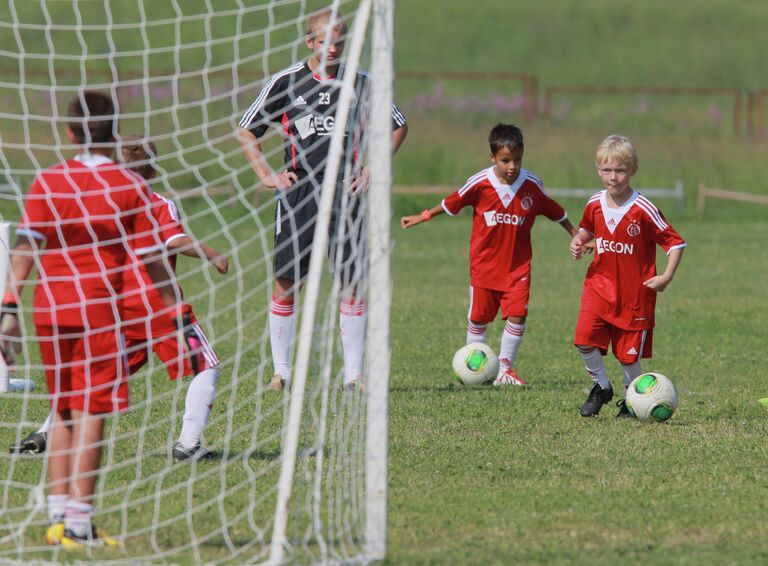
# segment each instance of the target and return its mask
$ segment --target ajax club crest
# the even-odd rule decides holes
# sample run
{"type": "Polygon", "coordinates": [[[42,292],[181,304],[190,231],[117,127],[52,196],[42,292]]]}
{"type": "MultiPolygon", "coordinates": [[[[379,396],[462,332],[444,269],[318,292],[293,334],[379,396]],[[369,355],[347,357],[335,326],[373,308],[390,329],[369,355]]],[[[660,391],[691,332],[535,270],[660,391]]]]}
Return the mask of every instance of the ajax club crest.
{"type": "Polygon", "coordinates": [[[636,221],[633,221],[628,224],[627,231],[628,235],[634,237],[639,236],[641,231],[640,226],[636,221]]]}
{"type": "Polygon", "coordinates": [[[529,195],[525,195],[521,200],[521,206],[523,210],[529,210],[533,205],[533,198],[529,195]]]}

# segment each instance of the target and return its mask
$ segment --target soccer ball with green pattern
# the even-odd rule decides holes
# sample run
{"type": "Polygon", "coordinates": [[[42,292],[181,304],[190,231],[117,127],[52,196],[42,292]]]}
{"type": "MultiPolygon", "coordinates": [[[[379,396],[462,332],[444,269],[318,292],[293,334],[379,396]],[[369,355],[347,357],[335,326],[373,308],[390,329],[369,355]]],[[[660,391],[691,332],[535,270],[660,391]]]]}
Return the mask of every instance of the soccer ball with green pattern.
{"type": "Polygon", "coordinates": [[[474,385],[483,383],[496,378],[499,370],[499,361],[497,356],[491,348],[487,344],[481,343],[466,344],[456,352],[453,359],[453,368],[457,382],[464,385],[474,385]]]}
{"type": "Polygon", "coordinates": [[[644,373],[633,380],[627,389],[626,400],[627,407],[631,414],[642,421],[652,421],[661,422],[669,420],[673,415],[678,407],[679,401],[677,390],[670,379],[659,373],[644,373]]]}

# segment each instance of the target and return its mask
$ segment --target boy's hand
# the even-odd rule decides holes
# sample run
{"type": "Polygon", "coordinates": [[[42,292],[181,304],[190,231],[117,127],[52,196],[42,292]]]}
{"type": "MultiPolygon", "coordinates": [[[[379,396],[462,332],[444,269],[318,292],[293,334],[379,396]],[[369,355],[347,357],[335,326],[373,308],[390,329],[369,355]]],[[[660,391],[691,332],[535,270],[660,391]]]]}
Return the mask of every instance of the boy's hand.
{"type": "Polygon", "coordinates": [[[349,186],[349,191],[354,194],[359,192],[360,193],[367,193],[370,187],[370,175],[369,171],[367,167],[363,167],[359,176],[355,177],[349,186]]]}
{"type": "Polygon", "coordinates": [[[216,268],[219,273],[224,274],[228,272],[228,258],[222,255],[214,257],[211,261],[212,265],[216,268]]]}
{"type": "Polygon", "coordinates": [[[661,292],[665,290],[672,280],[668,278],[663,275],[658,275],[649,279],[643,283],[645,286],[657,292],[661,292]]]}
{"type": "Polygon", "coordinates": [[[0,352],[4,357],[7,364],[12,365],[15,361],[15,354],[21,352],[21,328],[18,317],[18,307],[16,303],[4,303],[0,312],[0,352]]]}
{"type": "Polygon", "coordinates": [[[205,360],[202,353],[202,343],[196,331],[188,313],[184,313],[179,317],[174,317],[174,322],[179,332],[179,338],[184,352],[184,356],[189,360],[191,368],[196,376],[205,366],[205,360]]]}
{"type": "Polygon", "coordinates": [[[595,251],[595,244],[594,240],[589,242],[585,243],[582,244],[582,249],[584,253],[591,254],[595,251]]]}
{"type": "Polygon", "coordinates": [[[265,187],[280,190],[284,190],[289,188],[299,180],[297,175],[293,172],[287,171],[282,171],[284,172],[271,174],[261,180],[265,187]]]}
{"type": "MultiPolygon", "coordinates": [[[[585,250],[585,245],[582,240],[578,234],[572,238],[569,246],[570,252],[574,260],[580,260],[585,250]]],[[[591,247],[594,249],[594,246],[591,247]]]]}
{"type": "Polygon", "coordinates": [[[401,227],[406,229],[421,223],[426,220],[420,215],[412,215],[410,216],[405,216],[401,218],[400,223],[401,227]]]}

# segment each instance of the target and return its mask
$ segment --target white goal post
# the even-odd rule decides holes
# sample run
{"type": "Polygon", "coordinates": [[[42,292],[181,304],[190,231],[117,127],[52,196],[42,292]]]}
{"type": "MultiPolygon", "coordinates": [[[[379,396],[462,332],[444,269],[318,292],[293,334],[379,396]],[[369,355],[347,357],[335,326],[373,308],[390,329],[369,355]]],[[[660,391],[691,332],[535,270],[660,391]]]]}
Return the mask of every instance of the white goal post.
{"type": "MultiPolygon", "coordinates": [[[[200,443],[213,457],[178,461],[175,447],[185,435],[199,372],[179,377],[151,349],[166,337],[151,335],[139,346],[129,340],[119,354],[129,361],[130,408],[118,415],[105,414],[102,453],[93,499],[93,523],[117,540],[119,548],[96,548],[78,556],[46,538],[51,522],[50,448],[39,454],[25,448],[24,441],[44,424],[50,410],[49,381],[58,370],[41,354],[40,299],[33,290],[43,288],[50,301],[43,261],[49,240],[34,241],[34,267],[18,299],[23,345],[7,380],[0,362],[0,562],[53,563],[84,558],[99,563],[369,563],[387,557],[387,463],[390,351],[392,176],[393,0],[131,0],[123,2],[68,0],[12,1],[0,13],[0,165],[0,273],[3,289],[9,264],[7,254],[22,220],[32,181],[41,171],[78,156],[97,168],[66,136],[68,103],[86,90],[109,94],[115,105],[115,162],[124,161],[130,135],[155,148],[134,165],[152,165],[145,186],[158,196],[194,243],[176,253],[158,231],[155,243],[178,255],[176,279],[205,336],[201,349],[215,351],[220,372],[200,443]],[[287,209],[268,197],[236,138],[237,124],[274,77],[308,59],[305,33],[308,15],[325,6],[348,23],[340,77],[331,79],[339,94],[331,128],[312,241],[308,274],[295,295],[293,314],[296,331],[290,343],[290,389],[270,391],[273,369],[270,320],[274,319],[275,234],[287,209]],[[354,388],[348,383],[340,308],[349,271],[356,290],[355,308],[366,308],[363,376],[354,388]],[[364,164],[370,173],[370,190],[362,195],[349,193],[349,185],[364,164]],[[205,253],[210,248],[228,258],[228,273],[217,273],[220,265],[205,253]],[[200,198],[183,198],[192,186],[200,198]],[[146,362],[133,364],[142,351],[146,362]]],[[[271,169],[284,168],[285,143],[291,141],[276,118],[259,141],[271,169]]],[[[97,329],[86,326],[67,330],[67,336],[84,340],[97,329]]],[[[141,324],[148,329],[159,314],[150,307],[141,324]]],[[[104,268],[105,278],[134,267],[104,268]]],[[[95,236],[85,247],[100,251],[102,244],[95,236]]],[[[128,287],[110,300],[128,302],[128,287]]],[[[61,217],[53,233],[66,234],[61,217]]],[[[66,333],[54,324],[53,341],[66,333]]],[[[90,297],[78,290],[84,310],[90,297]]],[[[118,223],[129,215],[115,209],[118,223]]],[[[68,277],[79,290],[76,273],[68,277]]]]}

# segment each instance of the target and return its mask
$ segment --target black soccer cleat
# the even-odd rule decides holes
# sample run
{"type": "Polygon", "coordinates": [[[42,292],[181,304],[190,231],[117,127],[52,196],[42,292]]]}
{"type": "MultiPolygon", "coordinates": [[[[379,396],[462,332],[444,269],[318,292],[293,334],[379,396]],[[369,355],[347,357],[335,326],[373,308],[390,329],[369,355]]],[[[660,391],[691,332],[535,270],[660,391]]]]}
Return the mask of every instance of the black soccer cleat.
{"type": "Polygon", "coordinates": [[[623,419],[634,418],[629,409],[626,403],[625,399],[619,399],[616,404],[619,410],[616,416],[617,419],[623,419]]]}
{"type": "Polygon", "coordinates": [[[598,383],[595,383],[590,391],[587,399],[580,409],[580,415],[584,417],[590,417],[598,415],[603,405],[609,403],[613,398],[613,390],[611,386],[606,389],[602,389],[598,383]]]}
{"type": "Polygon", "coordinates": [[[47,441],[47,433],[43,432],[34,432],[29,435],[17,443],[10,446],[9,450],[11,454],[40,454],[45,453],[47,441]]]}
{"type": "Polygon", "coordinates": [[[213,453],[209,452],[199,441],[196,445],[190,448],[186,448],[181,442],[176,442],[172,450],[172,456],[175,462],[207,460],[213,457],[213,453]]]}

